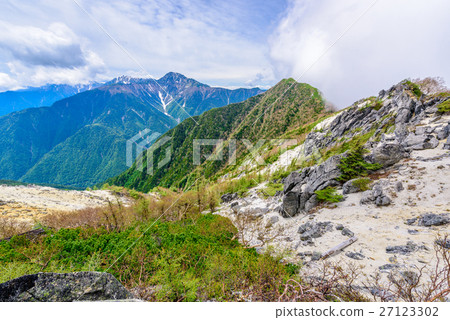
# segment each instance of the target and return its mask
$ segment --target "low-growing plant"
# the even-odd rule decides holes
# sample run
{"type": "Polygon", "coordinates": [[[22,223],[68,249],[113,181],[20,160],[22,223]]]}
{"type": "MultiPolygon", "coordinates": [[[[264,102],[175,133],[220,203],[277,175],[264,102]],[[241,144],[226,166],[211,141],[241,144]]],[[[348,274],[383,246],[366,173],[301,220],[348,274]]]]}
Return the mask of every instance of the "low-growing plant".
{"type": "Polygon", "coordinates": [[[442,113],[446,113],[450,112],[450,100],[447,100],[441,103],[437,106],[438,110],[438,112],[442,113]]]}
{"type": "Polygon", "coordinates": [[[317,200],[320,202],[331,203],[335,203],[339,202],[343,200],[343,196],[337,192],[337,189],[332,187],[327,187],[327,188],[320,190],[316,190],[315,193],[317,196],[317,200]]]}
{"type": "Polygon", "coordinates": [[[360,190],[363,191],[369,190],[370,189],[370,185],[372,181],[370,178],[365,178],[361,177],[363,178],[358,178],[352,181],[352,184],[360,190]]]}
{"type": "Polygon", "coordinates": [[[419,86],[415,83],[409,80],[404,80],[404,82],[418,99],[419,98],[422,96],[422,93],[419,86]]]}
{"type": "Polygon", "coordinates": [[[279,263],[279,259],[266,254],[261,256],[253,249],[244,248],[236,239],[237,231],[230,220],[219,215],[205,214],[196,214],[180,221],[164,221],[152,219],[144,223],[137,222],[121,230],[109,231],[105,228],[84,228],[49,230],[44,236],[32,241],[22,236],[13,237],[10,241],[0,242],[0,283],[29,273],[44,272],[72,272],[85,270],[110,272],[139,298],[150,301],[205,301],[213,299],[219,301],[242,301],[248,295],[255,301],[275,301],[283,289],[283,284],[290,278],[298,279],[295,273],[297,268],[279,263]]]}
{"type": "Polygon", "coordinates": [[[344,182],[358,177],[368,175],[369,171],[373,171],[383,168],[380,164],[376,163],[372,164],[365,161],[363,156],[364,150],[362,146],[360,146],[355,149],[350,151],[347,156],[342,158],[338,167],[341,171],[341,175],[336,179],[339,181],[344,182]]]}

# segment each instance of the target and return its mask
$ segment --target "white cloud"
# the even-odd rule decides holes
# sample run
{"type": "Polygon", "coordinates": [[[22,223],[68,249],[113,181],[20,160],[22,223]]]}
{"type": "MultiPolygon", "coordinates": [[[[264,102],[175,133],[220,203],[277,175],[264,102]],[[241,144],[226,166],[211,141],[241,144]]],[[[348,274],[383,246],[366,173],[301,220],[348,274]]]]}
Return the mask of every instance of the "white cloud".
{"type": "Polygon", "coordinates": [[[64,23],[53,23],[46,29],[25,25],[16,25],[5,22],[0,22],[0,42],[0,47],[6,60],[10,60],[6,64],[9,70],[8,81],[4,81],[4,87],[8,87],[6,82],[10,83],[10,88],[15,87],[19,83],[23,85],[41,85],[47,83],[67,83],[71,84],[87,82],[95,79],[99,73],[104,72],[104,64],[101,58],[94,52],[83,47],[79,38],[64,23]]]}
{"type": "MultiPolygon", "coordinates": [[[[103,75],[111,78],[133,70],[142,74],[134,59],[140,63],[149,74],[159,77],[170,71],[176,71],[209,84],[225,86],[242,85],[248,81],[257,80],[257,85],[272,84],[275,80],[273,76],[266,39],[281,12],[284,8],[285,0],[268,0],[263,4],[258,0],[250,0],[244,3],[238,0],[221,1],[199,0],[194,1],[182,0],[152,1],[131,0],[127,1],[111,0],[77,1],[106,31],[132,55],[133,59],[128,56],[111,40],[91,18],[72,1],[61,1],[39,0],[37,6],[36,1],[24,0],[18,2],[0,3],[0,12],[7,12],[2,18],[10,24],[17,24],[27,28],[27,34],[36,28],[40,29],[38,40],[34,38],[33,45],[17,40],[18,48],[13,48],[12,39],[7,39],[9,54],[22,64],[17,70],[24,66],[38,65],[48,67],[55,61],[66,69],[81,69],[83,65],[88,63],[86,52],[93,52],[104,61],[105,68],[103,75]],[[59,33],[49,28],[43,21],[54,22],[63,21],[69,30],[63,30],[59,33]],[[73,51],[71,58],[57,54],[64,51],[73,51]]],[[[0,50],[0,61],[13,61],[5,59],[0,50]]],[[[70,76],[77,72],[65,70],[70,76]]],[[[5,71],[0,64],[0,71],[5,71]]]]}
{"type": "Polygon", "coordinates": [[[51,66],[67,68],[79,67],[86,64],[85,57],[77,38],[67,26],[61,23],[53,23],[45,30],[31,26],[23,26],[0,22],[0,29],[7,31],[0,33],[0,47],[10,52],[14,58],[26,64],[31,65],[51,66]]]}
{"type": "Polygon", "coordinates": [[[441,76],[450,81],[450,65],[448,61],[450,30],[447,26],[450,9],[450,2],[442,0],[423,1],[419,0],[378,0],[372,8],[331,48],[315,63],[322,54],[374,1],[370,0],[346,0],[336,1],[328,0],[292,1],[290,7],[270,41],[271,53],[277,77],[303,77],[299,81],[311,83],[323,91],[326,97],[340,106],[344,107],[365,96],[377,94],[380,90],[408,77],[441,76]]]}
{"type": "Polygon", "coordinates": [[[6,73],[4,73],[0,72],[0,90],[4,90],[11,89],[15,88],[17,85],[17,81],[13,79],[6,73]]]}

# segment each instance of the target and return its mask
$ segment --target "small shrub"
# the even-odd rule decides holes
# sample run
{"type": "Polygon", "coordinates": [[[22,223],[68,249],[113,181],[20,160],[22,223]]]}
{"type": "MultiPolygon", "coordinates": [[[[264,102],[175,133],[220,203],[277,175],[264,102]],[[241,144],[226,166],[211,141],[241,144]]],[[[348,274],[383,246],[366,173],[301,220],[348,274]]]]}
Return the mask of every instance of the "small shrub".
{"type": "Polygon", "coordinates": [[[322,190],[316,190],[315,193],[319,202],[323,202],[334,203],[339,202],[343,200],[343,196],[338,193],[337,192],[336,188],[330,187],[328,187],[322,190]]]}
{"type": "Polygon", "coordinates": [[[439,111],[437,112],[444,113],[450,112],[450,100],[447,100],[441,103],[437,106],[438,110],[439,111]]]}
{"type": "Polygon", "coordinates": [[[359,190],[364,191],[365,191],[370,189],[370,185],[372,181],[370,178],[360,178],[356,179],[352,182],[354,186],[356,186],[359,190]]]}
{"type": "Polygon", "coordinates": [[[422,96],[422,93],[419,86],[415,83],[409,80],[405,80],[404,82],[418,99],[419,98],[422,96]]]}
{"type": "Polygon", "coordinates": [[[131,197],[136,200],[140,200],[138,199],[142,198],[142,194],[139,192],[133,189],[129,189],[131,190],[128,190],[128,192],[130,196],[131,197]]]}
{"type": "Polygon", "coordinates": [[[360,146],[353,150],[348,153],[347,157],[342,158],[338,167],[340,169],[341,173],[337,180],[343,182],[353,179],[358,177],[367,175],[369,171],[374,171],[380,169],[382,167],[379,163],[372,164],[365,161],[363,155],[365,150],[360,146]]]}

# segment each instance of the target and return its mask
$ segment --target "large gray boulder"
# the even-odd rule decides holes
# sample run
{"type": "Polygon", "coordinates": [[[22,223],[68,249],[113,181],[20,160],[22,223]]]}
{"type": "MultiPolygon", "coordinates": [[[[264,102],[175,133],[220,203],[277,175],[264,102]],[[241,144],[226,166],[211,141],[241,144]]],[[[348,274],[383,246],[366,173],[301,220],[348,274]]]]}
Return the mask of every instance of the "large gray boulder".
{"type": "Polygon", "coordinates": [[[438,146],[439,142],[434,136],[429,134],[427,135],[417,135],[413,133],[410,133],[406,138],[404,142],[403,141],[403,146],[408,149],[419,150],[436,148],[438,146]]]}
{"type": "Polygon", "coordinates": [[[409,154],[402,145],[397,142],[392,142],[390,143],[381,143],[374,149],[372,154],[372,158],[375,163],[379,163],[385,167],[392,165],[396,163],[402,159],[407,157],[409,154]]]}
{"type": "Polygon", "coordinates": [[[22,276],[4,283],[0,284],[0,302],[60,302],[83,301],[120,300],[134,299],[133,295],[127,291],[117,279],[109,273],[93,272],[76,272],[74,273],[40,273],[22,276]]]}

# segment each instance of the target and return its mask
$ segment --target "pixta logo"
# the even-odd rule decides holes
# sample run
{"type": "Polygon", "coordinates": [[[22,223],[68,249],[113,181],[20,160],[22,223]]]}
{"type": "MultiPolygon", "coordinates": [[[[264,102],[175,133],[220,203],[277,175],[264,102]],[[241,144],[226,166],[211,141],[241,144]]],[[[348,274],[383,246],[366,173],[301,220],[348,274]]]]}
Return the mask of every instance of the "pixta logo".
{"type": "MultiPolygon", "coordinates": [[[[157,140],[162,134],[158,132],[151,133],[151,129],[145,129],[137,134],[126,142],[126,164],[129,168],[136,162],[136,170],[143,172],[145,169],[147,174],[153,175],[154,159],[153,155],[156,150],[164,146],[167,142],[171,140],[171,137],[166,136],[158,140],[157,140]]],[[[165,151],[165,155],[164,159],[158,161],[157,167],[160,168],[167,164],[170,160],[171,156],[171,150],[168,146],[165,151]]]]}

